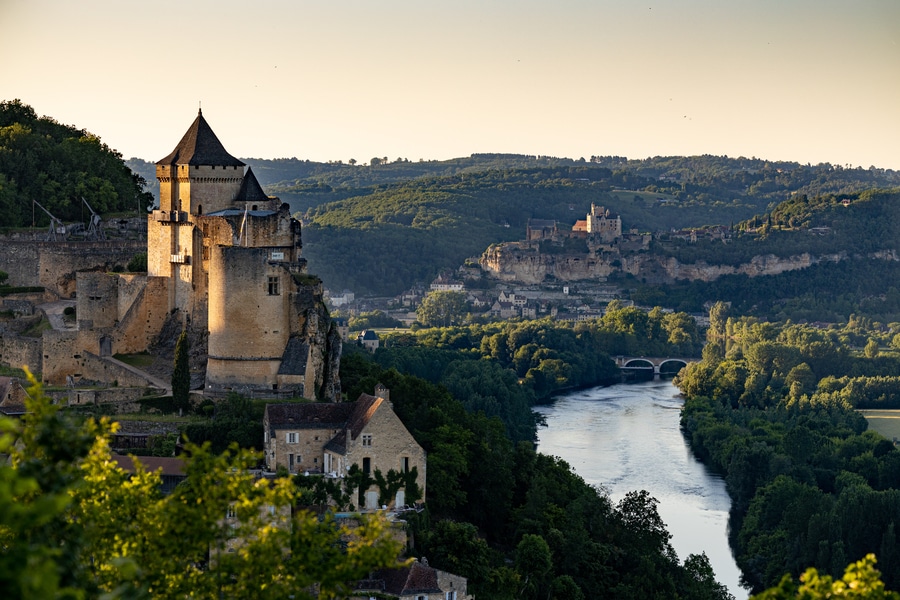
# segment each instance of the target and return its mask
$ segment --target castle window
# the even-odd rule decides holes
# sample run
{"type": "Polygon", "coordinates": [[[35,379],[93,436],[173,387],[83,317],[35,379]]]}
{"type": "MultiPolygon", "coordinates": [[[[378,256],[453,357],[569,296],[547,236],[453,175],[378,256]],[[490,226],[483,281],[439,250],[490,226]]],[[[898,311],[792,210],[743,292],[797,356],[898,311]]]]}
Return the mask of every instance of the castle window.
{"type": "Polygon", "coordinates": [[[279,286],[279,277],[275,276],[269,276],[268,279],[268,295],[280,295],[279,286]]]}
{"type": "Polygon", "coordinates": [[[363,434],[362,437],[362,446],[367,447],[373,446],[372,445],[372,434],[363,434]]]}

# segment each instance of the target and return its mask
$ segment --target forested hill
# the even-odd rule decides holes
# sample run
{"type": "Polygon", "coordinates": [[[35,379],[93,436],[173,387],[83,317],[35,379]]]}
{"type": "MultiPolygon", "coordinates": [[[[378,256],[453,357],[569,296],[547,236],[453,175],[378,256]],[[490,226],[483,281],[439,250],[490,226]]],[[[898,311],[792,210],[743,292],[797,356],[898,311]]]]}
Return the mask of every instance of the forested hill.
{"type": "MultiPolygon", "coordinates": [[[[753,173],[736,161],[730,178],[713,176],[716,169],[700,170],[691,182],[676,173],[663,180],[590,163],[568,166],[464,172],[453,176],[428,177],[352,191],[342,188],[317,187],[317,195],[351,196],[308,209],[304,251],[312,268],[330,287],[347,287],[359,293],[395,294],[416,281],[426,280],[442,269],[455,267],[471,256],[478,256],[491,243],[523,239],[528,218],[555,219],[564,227],[584,218],[592,203],[605,206],[622,216],[624,229],[657,231],[714,224],[731,224],[758,214],[791,197],[829,193],[849,194],[898,179],[893,171],[839,169],[828,166],[786,168],[762,168],[753,173]]],[[[708,157],[708,163],[719,169],[724,158],[708,157]]],[[[704,164],[703,157],[682,161],[704,164]]]]}
{"type": "Polygon", "coordinates": [[[705,302],[726,301],[741,314],[776,320],[842,322],[859,313],[884,322],[900,320],[900,261],[900,188],[868,190],[858,194],[831,194],[814,197],[798,195],[778,205],[769,214],[762,214],[735,225],[735,235],[728,244],[710,240],[701,240],[693,244],[679,242],[657,243],[652,250],[675,258],[684,264],[704,261],[730,265],[746,264],[755,256],[771,255],[786,258],[808,254],[815,262],[810,267],[766,277],[750,277],[746,275],[728,275],[709,282],[684,282],[669,286],[639,286],[631,296],[639,304],[668,306],[687,311],[700,311],[705,302]]]}
{"type": "Polygon", "coordinates": [[[145,210],[153,199],[142,190],[144,181],[126,167],[120,154],[109,148],[97,137],[82,129],[59,123],[49,117],[38,117],[34,109],[18,100],[0,102],[0,227],[14,227],[31,226],[33,214],[39,227],[49,224],[49,217],[32,203],[36,201],[62,221],[84,220],[82,197],[99,213],[145,210]]]}

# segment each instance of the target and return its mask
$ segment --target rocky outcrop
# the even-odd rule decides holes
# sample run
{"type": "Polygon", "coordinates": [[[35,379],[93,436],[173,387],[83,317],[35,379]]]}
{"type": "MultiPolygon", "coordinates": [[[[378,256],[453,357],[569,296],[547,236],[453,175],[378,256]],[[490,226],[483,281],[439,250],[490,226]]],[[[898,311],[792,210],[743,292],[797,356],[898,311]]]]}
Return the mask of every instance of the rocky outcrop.
{"type": "MultiPolygon", "coordinates": [[[[673,283],[679,280],[698,281],[712,281],[724,275],[744,274],[752,277],[777,274],[805,268],[821,262],[838,262],[849,257],[845,252],[816,256],[806,253],[788,257],[780,257],[772,254],[755,256],[750,262],[735,266],[701,261],[684,265],[675,258],[642,252],[628,254],[608,253],[597,254],[541,253],[534,245],[514,243],[492,245],[480,258],[481,269],[490,277],[503,281],[529,285],[534,285],[551,281],[570,282],[603,280],[614,273],[622,272],[630,274],[647,283],[660,284],[673,283]]],[[[872,256],[885,260],[899,260],[896,251],[882,251],[872,256]]]]}

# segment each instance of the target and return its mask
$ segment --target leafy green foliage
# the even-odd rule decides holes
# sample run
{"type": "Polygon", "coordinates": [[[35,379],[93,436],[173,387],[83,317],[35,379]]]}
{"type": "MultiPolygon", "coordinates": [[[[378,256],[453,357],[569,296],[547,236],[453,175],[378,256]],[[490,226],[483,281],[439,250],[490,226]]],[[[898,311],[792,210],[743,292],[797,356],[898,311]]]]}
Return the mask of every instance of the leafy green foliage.
{"type": "Polygon", "coordinates": [[[264,404],[254,404],[251,400],[236,393],[229,393],[227,397],[216,405],[212,417],[205,421],[188,423],[183,432],[187,439],[196,444],[209,443],[213,452],[223,452],[234,444],[242,448],[259,450],[263,448],[263,430],[262,423],[264,404]]]}
{"type": "Polygon", "coordinates": [[[837,580],[828,575],[821,575],[816,568],[807,569],[800,578],[800,586],[786,575],[778,585],[758,595],[753,596],[753,600],[818,600],[843,598],[865,600],[900,600],[900,594],[886,590],[884,583],[880,579],[880,572],[874,568],[876,560],[874,555],[868,554],[862,559],[847,566],[843,576],[837,580]]]}
{"type": "Polygon", "coordinates": [[[388,535],[385,522],[376,515],[352,532],[353,544],[341,543],[352,533],[329,519],[321,521],[309,513],[289,515],[294,492],[290,480],[257,480],[247,468],[256,460],[250,452],[233,450],[218,456],[210,453],[208,447],[192,446],[186,462],[187,480],[166,497],[160,493],[160,476],[138,467],[134,474],[125,473],[109,458],[108,435],[114,429],[106,420],[77,422],[54,406],[34,387],[22,422],[0,416],[0,449],[12,460],[0,466],[0,585],[8,597],[25,598],[149,598],[156,597],[231,598],[258,597],[263,589],[267,598],[314,598],[307,590],[315,584],[325,596],[345,595],[371,570],[395,565],[401,546],[388,535]]]}
{"type": "Polygon", "coordinates": [[[444,327],[461,323],[467,311],[466,297],[463,292],[449,291],[432,291],[425,296],[416,311],[418,321],[428,327],[444,327]]]}
{"type": "Polygon", "coordinates": [[[900,560],[894,528],[900,517],[900,453],[891,442],[866,429],[866,421],[854,406],[900,407],[898,358],[852,353],[845,344],[851,334],[864,340],[867,332],[855,332],[858,321],[844,330],[821,330],[802,325],[761,323],[749,318],[726,318],[723,335],[709,342],[721,348],[704,354],[704,360],[685,369],[675,380],[687,398],[681,420],[694,452],[711,467],[724,475],[732,503],[732,544],[745,580],[758,592],[777,583],[785,572],[797,576],[810,566],[837,577],[851,557],[878,552],[885,566],[885,584],[895,587],[900,585],[900,560]]]}
{"type": "MultiPolygon", "coordinates": [[[[38,117],[32,108],[18,100],[0,102],[0,212],[5,227],[19,227],[31,224],[33,211],[32,201],[37,200],[56,217],[65,221],[83,220],[81,197],[85,198],[97,213],[142,210],[151,203],[152,197],[143,191],[144,180],[126,167],[119,153],[109,148],[94,135],[71,126],[60,124],[48,117],[38,117]]],[[[49,219],[39,208],[35,213],[38,226],[49,224],[49,219]]]]}
{"type": "MultiPolygon", "coordinates": [[[[355,354],[342,359],[342,382],[349,398],[381,382],[389,388],[396,413],[428,454],[428,482],[425,513],[409,517],[418,552],[428,557],[431,565],[468,577],[470,590],[478,597],[509,599],[526,597],[555,598],[606,597],[629,598],[662,597],[731,598],[703,569],[703,560],[690,557],[682,567],[668,545],[668,534],[655,508],[656,501],[643,492],[619,508],[613,506],[605,493],[589,486],[562,461],[536,453],[529,440],[513,446],[498,418],[463,409],[467,399],[455,400],[444,388],[369,362],[367,355],[355,354]]],[[[415,351],[422,352],[421,365],[446,362],[450,369],[489,361],[460,359],[461,351],[406,346],[411,365],[415,351]]],[[[458,330],[430,330],[433,335],[462,343],[465,333],[458,330]]],[[[518,386],[514,378],[506,383],[518,386]]]]}

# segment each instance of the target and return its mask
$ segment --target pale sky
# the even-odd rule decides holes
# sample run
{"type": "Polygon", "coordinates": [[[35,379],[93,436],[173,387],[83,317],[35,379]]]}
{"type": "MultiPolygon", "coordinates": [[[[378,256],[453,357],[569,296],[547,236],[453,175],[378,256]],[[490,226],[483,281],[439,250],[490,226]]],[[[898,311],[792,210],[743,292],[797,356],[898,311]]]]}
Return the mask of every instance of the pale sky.
{"type": "Polygon", "coordinates": [[[370,157],[444,159],[480,152],[504,152],[577,158],[601,155],[647,156],[709,154],[900,169],[900,0],[478,0],[342,0],[195,0],[140,2],[125,0],[0,0],[0,100],[21,99],[38,113],[94,133],[124,156],[156,161],[170,152],[196,116],[198,106],[230,154],[240,157],[370,161],[370,157]]]}

